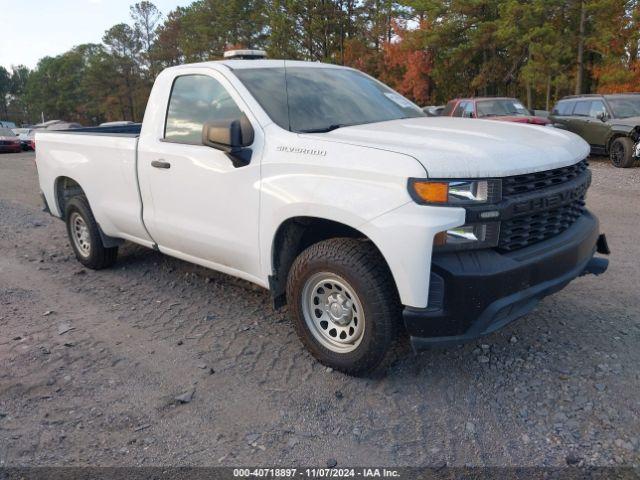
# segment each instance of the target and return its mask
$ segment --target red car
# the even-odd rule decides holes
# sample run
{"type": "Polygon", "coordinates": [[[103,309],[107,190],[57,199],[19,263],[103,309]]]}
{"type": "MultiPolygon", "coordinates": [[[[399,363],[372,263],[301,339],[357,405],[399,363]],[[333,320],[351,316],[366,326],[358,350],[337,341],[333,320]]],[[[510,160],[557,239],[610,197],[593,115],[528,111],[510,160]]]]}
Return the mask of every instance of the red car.
{"type": "Polygon", "coordinates": [[[470,118],[478,118],[532,124],[545,126],[551,123],[548,119],[533,115],[525,108],[521,102],[514,98],[502,97],[479,97],[477,98],[460,98],[449,101],[442,113],[441,116],[446,116],[470,118]]]}
{"type": "Polygon", "coordinates": [[[7,152],[20,153],[22,150],[21,143],[19,138],[10,128],[0,127],[0,152],[7,152]]]}

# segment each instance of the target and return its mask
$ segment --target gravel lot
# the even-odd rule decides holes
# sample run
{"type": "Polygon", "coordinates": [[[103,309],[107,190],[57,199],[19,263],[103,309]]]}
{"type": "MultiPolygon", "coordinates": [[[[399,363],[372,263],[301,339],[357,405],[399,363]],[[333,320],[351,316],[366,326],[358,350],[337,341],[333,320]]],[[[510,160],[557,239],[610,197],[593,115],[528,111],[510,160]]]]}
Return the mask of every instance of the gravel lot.
{"type": "Polygon", "coordinates": [[[0,154],[0,465],[326,465],[332,458],[340,465],[474,465],[543,466],[640,464],[640,267],[640,169],[616,170],[603,159],[592,160],[594,179],[587,204],[599,216],[613,252],[607,276],[579,278],[561,292],[544,300],[532,314],[478,343],[415,355],[401,348],[394,362],[375,378],[354,379],[321,367],[301,348],[285,311],[273,311],[268,293],[247,283],[138,247],[126,244],[115,269],[99,272],[84,269],[72,257],[62,222],[40,212],[34,154],[0,154]]]}

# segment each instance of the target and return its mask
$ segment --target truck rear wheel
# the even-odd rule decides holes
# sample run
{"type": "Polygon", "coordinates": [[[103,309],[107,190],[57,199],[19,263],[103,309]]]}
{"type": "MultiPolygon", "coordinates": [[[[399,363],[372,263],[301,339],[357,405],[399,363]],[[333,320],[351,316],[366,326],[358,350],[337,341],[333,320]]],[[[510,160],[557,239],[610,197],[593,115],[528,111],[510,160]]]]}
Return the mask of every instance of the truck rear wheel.
{"type": "Polygon", "coordinates": [[[114,247],[106,248],[103,244],[98,225],[85,198],[80,196],[75,196],[67,204],[65,210],[65,216],[68,236],[76,257],[79,262],[89,268],[98,270],[112,266],[116,262],[118,247],[114,247]]]}
{"type": "Polygon", "coordinates": [[[610,160],[615,167],[622,168],[629,168],[634,166],[635,160],[633,157],[633,150],[634,144],[631,138],[627,137],[617,137],[612,143],[610,149],[610,160]]]}
{"type": "Polygon", "coordinates": [[[323,364],[351,375],[359,375],[372,371],[383,361],[395,338],[400,316],[400,304],[392,277],[381,254],[370,242],[351,238],[334,238],[314,244],[301,253],[294,262],[289,273],[287,284],[287,296],[298,336],[313,356],[323,364]]]}

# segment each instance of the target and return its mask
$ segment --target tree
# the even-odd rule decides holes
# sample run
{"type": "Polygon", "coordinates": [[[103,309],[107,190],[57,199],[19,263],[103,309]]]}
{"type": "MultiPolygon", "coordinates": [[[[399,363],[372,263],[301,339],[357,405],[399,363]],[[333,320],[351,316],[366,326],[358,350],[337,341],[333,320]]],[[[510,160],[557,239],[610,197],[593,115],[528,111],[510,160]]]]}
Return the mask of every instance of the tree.
{"type": "Polygon", "coordinates": [[[384,41],[383,46],[383,53],[380,78],[402,94],[423,105],[429,103],[432,99],[432,82],[431,73],[433,65],[432,52],[424,46],[423,29],[410,30],[396,22],[392,27],[397,37],[396,42],[384,41]]]}
{"type": "Polygon", "coordinates": [[[110,28],[103,37],[103,41],[112,57],[111,62],[116,74],[112,76],[117,91],[116,95],[122,108],[122,120],[141,120],[141,102],[139,98],[142,86],[140,75],[141,71],[140,65],[136,61],[142,46],[138,32],[127,24],[121,23],[110,28]]]}
{"type": "Polygon", "coordinates": [[[157,28],[156,33],[156,40],[153,45],[150,53],[151,61],[156,63],[159,68],[177,65],[185,61],[185,55],[181,45],[183,8],[179,8],[169,13],[164,23],[157,28]]]}
{"type": "Polygon", "coordinates": [[[561,96],[576,92],[615,92],[637,90],[640,83],[640,0],[196,0],[163,16],[152,2],[143,0],[130,6],[131,24],[121,23],[106,31],[101,45],[81,45],[55,57],[44,57],[33,71],[20,67],[0,70],[0,116],[16,121],[36,121],[42,111],[46,116],[91,123],[106,120],[141,120],[154,77],[162,68],[183,63],[219,59],[229,47],[265,48],[271,58],[302,59],[352,65],[384,81],[418,103],[440,103],[462,95],[505,95],[519,97],[530,107],[548,108],[561,96]]]}
{"type": "Polygon", "coordinates": [[[153,48],[157,38],[157,28],[162,15],[155,5],[148,1],[142,1],[130,7],[131,16],[134,22],[134,30],[142,45],[142,52],[140,56],[140,61],[148,74],[147,77],[151,80],[155,78],[157,70],[152,53],[153,48]]]}
{"type": "Polygon", "coordinates": [[[8,111],[8,116],[20,124],[28,123],[30,117],[28,104],[25,100],[26,87],[30,73],[30,70],[24,65],[13,66],[10,81],[10,95],[7,109],[8,111]]]}
{"type": "Polygon", "coordinates": [[[8,107],[7,109],[8,96],[11,90],[11,77],[8,71],[4,67],[0,66],[0,112],[4,118],[8,118],[8,107]]]}

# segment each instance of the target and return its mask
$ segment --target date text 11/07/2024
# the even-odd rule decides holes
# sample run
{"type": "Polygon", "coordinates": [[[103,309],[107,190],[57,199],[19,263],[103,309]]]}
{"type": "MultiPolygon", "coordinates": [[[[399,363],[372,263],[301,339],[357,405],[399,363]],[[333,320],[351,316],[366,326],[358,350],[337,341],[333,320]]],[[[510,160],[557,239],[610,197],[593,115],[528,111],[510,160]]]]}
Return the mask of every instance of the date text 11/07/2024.
{"type": "Polygon", "coordinates": [[[397,469],[377,468],[306,468],[302,469],[296,468],[237,468],[233,470],[233,478],[301,478],[358,478],[400,478],[401,474],[397,469]]]}

